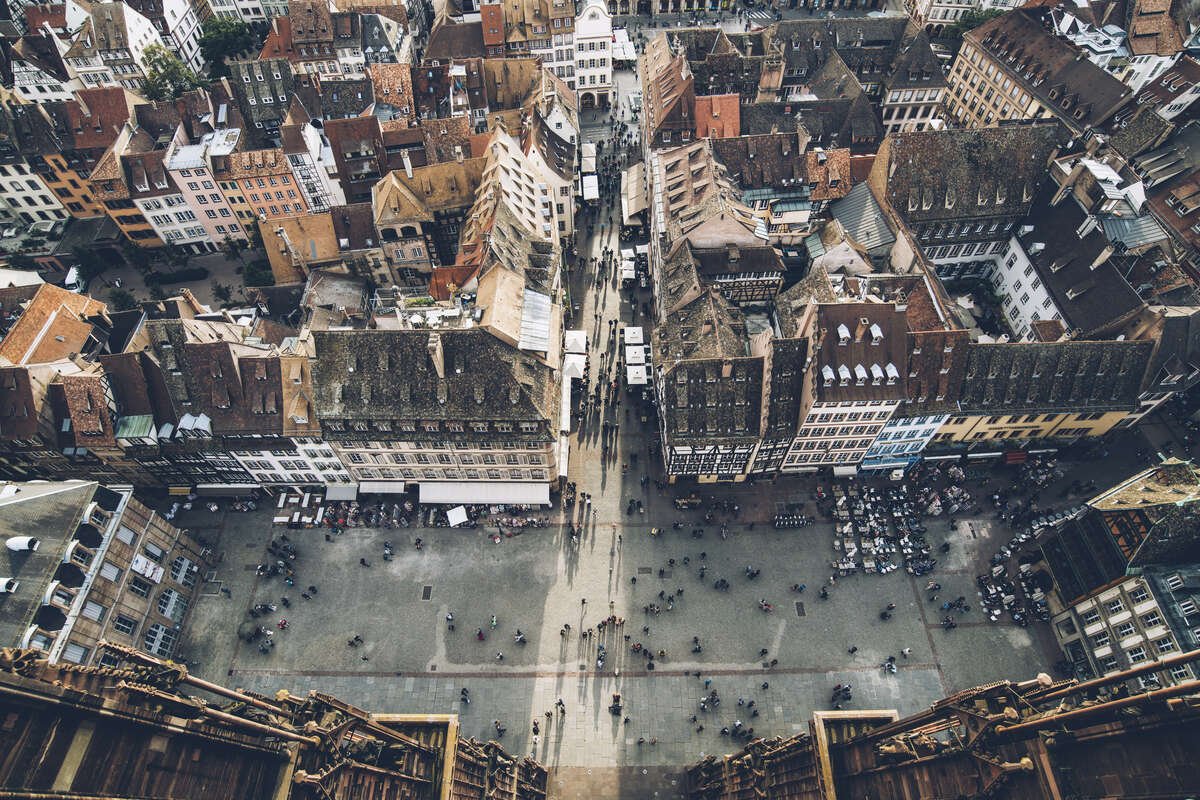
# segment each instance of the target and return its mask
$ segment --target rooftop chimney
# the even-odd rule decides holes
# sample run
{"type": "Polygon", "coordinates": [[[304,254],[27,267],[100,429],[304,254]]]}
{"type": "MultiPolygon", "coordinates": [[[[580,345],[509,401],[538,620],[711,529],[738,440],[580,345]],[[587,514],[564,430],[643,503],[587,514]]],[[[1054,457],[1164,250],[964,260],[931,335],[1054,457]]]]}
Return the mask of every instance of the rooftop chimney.
{"type": "Polygon", "coordinates": [[[439,332],[431,330],[427,345],[427,351],[437,373],[440,378],[445,378],[445,362],[444,351],[441,337],[439,332]]]}

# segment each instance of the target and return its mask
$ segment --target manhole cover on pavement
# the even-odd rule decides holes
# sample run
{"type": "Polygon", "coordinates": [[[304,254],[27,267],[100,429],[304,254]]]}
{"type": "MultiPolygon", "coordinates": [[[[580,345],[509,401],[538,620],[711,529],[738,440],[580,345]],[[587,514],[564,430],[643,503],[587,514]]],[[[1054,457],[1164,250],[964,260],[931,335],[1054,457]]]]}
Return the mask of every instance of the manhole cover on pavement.
{"type": "Polygon", "coordinates": [[[795,604],[796,612],[799,617],[803,617],[806,615],[805,610],[804,603],[798,600],[795,604]]]}
{"type": "Polygon", "coordinates": [[[427,601],[431,599],[433,586],[428,585],[424,586],[423,585],[421,598],[423,601],[427,601]]]}

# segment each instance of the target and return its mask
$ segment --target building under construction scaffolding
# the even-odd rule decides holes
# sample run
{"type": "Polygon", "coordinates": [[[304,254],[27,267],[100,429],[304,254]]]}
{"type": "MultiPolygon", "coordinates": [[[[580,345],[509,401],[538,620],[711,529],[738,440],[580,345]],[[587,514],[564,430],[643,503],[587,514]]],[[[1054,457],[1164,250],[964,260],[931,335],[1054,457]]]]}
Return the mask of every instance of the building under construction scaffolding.
{"type": "Polygon", "coordinates": [[[807,732],[787,739],[758,739],[737,754],[704,759],[688,769],[688,800],[837,800],[872,798],[903,800],[958,800],[962,798],[999,798],[1017,800],[1073,798],[1194,798],[1200,790],[1200,680],[1131,694],[1132,679],[1176,663],[1200,660],[1199,650],[1084,683],[1053,681],[1045,675],[1023,683],[999,682],[963,691],[935,703],[929,710],[901,720],[894,711],[836,711],[815,713],[807,732]]]}
{"type": "Polygon", "coordinates": [[[272,698],[216,685],[189,675],[185,667],[129,649],[110,645],[126,659],[115,668],[48,663],[39,650],[0,649],[0,797],[17,799],[138,800],[443,800],[545,800],[547,781],[546,770],[532,759],[511,757],[498,744],[459,738],[456,715],[373,715],[320,692],[297,698],[282,690],[272,698]]]}

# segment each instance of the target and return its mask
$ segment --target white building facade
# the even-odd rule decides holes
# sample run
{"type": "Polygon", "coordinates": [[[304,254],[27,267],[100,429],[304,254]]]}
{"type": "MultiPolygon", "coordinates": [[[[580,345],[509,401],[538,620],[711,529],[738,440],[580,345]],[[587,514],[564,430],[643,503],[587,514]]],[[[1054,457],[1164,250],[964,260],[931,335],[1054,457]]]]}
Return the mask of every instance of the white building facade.
{"type": "MultiPolygon", "coordinates": [[[[783,462],[782,473],[814,472],[820,468],[832,468],[835,474],[853,474],[868,452],[871,446],[899,406],[900,401],[853,401],[839,403],[833,402],[815,403],[805,418],[783,462]]],[[[818,380],[852,380],[845,376],[841,378],[822,378],[818,380]]],[[[889,373],[888,377],[894,381],[898,378],[889,373]]]]}
{"type": "Polygon", "coordinates": [[[612,18],[604,0],[585,0],[575,23],[574,48],[574,81],[568,80],[568,84],[577,90],[580,109],[607,108],[612,102],[613,84],[612,45],[613,37],[612,18]]]}
{"type": "MultiPolygon", "coordinates": [[[[1061,314],[1043,283],[1024,248],[1016,236],[1012,236],[1001,254],[991,275],[991,282],[998,296],[1002,297],[1002,306],[1005,318],[1016,340],[1026,340],[1030,338],[1032,322],[1040,320],[1062,319],[1061,314]]],[[[1030,247],[1038,247],[1037,242],[1030,247]]]]}
{"type": "Polygon", "coordinates": [[[913,417],[895,416],[888,420],[865,454],[861,467],[862,471],[904,469],[919,461],[922,452],[948,418],[948,413],[913,417]]]}

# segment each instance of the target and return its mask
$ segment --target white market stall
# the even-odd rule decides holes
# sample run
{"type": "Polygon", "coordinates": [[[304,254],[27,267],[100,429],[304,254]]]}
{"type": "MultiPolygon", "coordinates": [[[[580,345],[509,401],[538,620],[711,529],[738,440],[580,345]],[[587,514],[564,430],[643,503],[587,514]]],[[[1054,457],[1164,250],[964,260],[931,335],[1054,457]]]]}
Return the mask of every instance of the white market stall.
{"type": "Polygon", "coordinates": [[[587,335],[585,331],[581,330],[566,330],[564,340],[565,351],[569,354],[587,354],[587,335]]]}
{"type": "Polygon", "coordinates": [[[582,181],[583,185],[583,198],[585,201],[598,200],[600,196],[599,191],[598,177],[593,174],[585,174],[582,181]]]}

